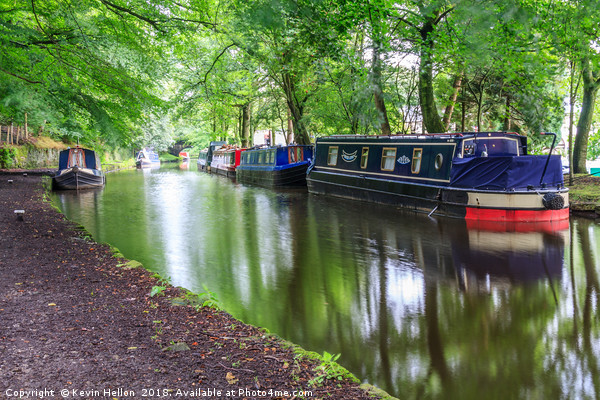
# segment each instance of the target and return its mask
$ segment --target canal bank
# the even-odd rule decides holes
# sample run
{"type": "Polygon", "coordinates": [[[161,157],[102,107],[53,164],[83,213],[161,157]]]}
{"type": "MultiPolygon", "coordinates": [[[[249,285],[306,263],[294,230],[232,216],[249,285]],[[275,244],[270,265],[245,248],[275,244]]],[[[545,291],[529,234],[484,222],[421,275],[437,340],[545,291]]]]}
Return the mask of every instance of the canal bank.
{"type": "Polygon", "coordinates": [[[39,398],[40,392],[56,398],[69,397],[90,398],[161,397],[230,399],[277,398],[304,398],[357,399],[378,398],[373,388],[361,386],[349,377],[337,379],[343,369],[328,360],[317,360],[280,339],[232,318],[230,314],[194,304],[195,297],[181,289],[169,286],[132,262],[116,257],[109,246],[93,242],[87,233],[68,221],[45,200],[41,176],[19,174],[3,175],[0,181],[1,227],[0,248],[0,319],[3,323],[0,338],[0,397],[13,397],[21,393],[30,398],[39,398]],[[16,214],[14,210],[25,210],[23,215],[16,214]]]}

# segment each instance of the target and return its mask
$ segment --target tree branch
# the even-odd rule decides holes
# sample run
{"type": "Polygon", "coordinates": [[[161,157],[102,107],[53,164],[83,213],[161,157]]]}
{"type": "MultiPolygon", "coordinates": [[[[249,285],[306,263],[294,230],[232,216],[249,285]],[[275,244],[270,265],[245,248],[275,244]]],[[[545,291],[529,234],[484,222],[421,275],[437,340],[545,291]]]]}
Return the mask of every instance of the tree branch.
{"type": "Polygon", "coordinates": [[[437,25],[444,17],[455,9],[455,7],[451,7],[445,11],[439,16],[437,17],[433,23],[433,25],[437,25]]]}
{"type": "Polygon", "coordinates": [[[0,71],[17,78],[29,83],[34,84],[40,84],[43,82],[39,81],[33,81],[24,77],[18,75],[5,70],[1,68],[0,67],[0,71]]]}
{"type": "Polygon", "coordinates": [[[118,5],[111,2],[107,0],[101,0],[99,1],[110,9],[116,10],[130,15],[149,24],[157,30],[162,33],[166,33],[159,25],[159,21],[154,20],[144,16],[132,10],[118,5]]]}
{"type": "Polygon", "coordinates": [[[212,70],[222,55],[230,48],[236,45],[233,43],[224,48],[221,52],[216,58],[213,62],[211,66],[207,71],[204,77],[203,84],[206,84],[207,78],[208,80],[208,75],[212,70]]]}

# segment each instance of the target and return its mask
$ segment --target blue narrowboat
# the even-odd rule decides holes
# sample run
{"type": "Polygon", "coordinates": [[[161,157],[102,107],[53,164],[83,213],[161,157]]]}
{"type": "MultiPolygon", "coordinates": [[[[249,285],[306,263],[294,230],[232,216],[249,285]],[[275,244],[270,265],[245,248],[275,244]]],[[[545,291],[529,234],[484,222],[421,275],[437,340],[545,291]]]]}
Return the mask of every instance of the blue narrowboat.
{"type": "Polygon", "coordinates": [[[481,132],[477,133],[432,134],[388,136],[334,136],[317,138],[314,163],[309,169],[307,178],[308,192],[388,204],[430,214],[451,216],[480,221],[562,221],[569,218],[568,189],[564,188],[560,155],[529,155],[527,147],[527,137],[515,133],[499,132],[481,132]]]}
{"type": "Polygon", "coordinates": [[[313,145],[289,145],[283,146],[261,147],[249,149],[242,154],[241,162],[236,171],[236,180],[241,183],[253,184],[268,187],[302,186],[306,186],[306,175],[308,167],[312,161],[313,157],[313,145]]]}
{"type": "Polygon", "coordinates": [[[92,150],[82,148],[78,146],[64,150],[59,153],[59,165],[58,170],[52,178],[52,188],[56,190],[75,190],[104,187],[105,182],[105,176],[102,170],[100,161],[96,153],[92,150]]]}
{"type": "Polygon", "coordinates": [[[214,151],[220,147],[225,145],[228,143],[225,141],[211,141],[207,148],[200,151],[197,163],[198,170],[208,172],[210,171],[210,167],[213,157],[214,151]]]}

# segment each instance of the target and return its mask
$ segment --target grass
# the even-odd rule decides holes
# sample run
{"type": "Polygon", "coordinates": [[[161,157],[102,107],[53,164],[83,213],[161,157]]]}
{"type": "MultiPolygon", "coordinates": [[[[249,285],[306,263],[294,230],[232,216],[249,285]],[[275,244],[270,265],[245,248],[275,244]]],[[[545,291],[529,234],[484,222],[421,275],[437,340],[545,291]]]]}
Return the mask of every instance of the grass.
{"type": "MultiPolygon", "coordinates": [[[[596,176],[591,176],[587,174],[575,174],[573,180],[573,184],[569,186],[569,199],[572,204],[583,203],[592,203],[600,205],[600,177],[596,176]]],[[[565,184],[568,184],[568,177],[565,177],[565,184]]]]}

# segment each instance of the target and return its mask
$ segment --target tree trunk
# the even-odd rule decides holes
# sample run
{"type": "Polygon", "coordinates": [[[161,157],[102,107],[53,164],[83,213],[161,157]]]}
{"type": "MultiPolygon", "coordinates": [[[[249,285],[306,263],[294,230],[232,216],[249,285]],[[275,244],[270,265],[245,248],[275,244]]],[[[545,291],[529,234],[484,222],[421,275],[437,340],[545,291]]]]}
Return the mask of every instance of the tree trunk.
{"type": "Polygon", "coordinates": [[[571,71],[570,73],[570,77],[569,116],[569,126],[568,149],[569,175],[569,185],[573,184],[574,165],[573,160],[573,136],[574,114],[574,110],[576,98],[576,94],[578,90],[580,80],[578,79],[575,85],[575,62],[571,61],[570,66],[571,71]]]}
{"type": "Polygon", "coordinates": [[[461,98],[462,96],[461,107],[461,132],[465,132],[466,126],[466,100],[464,94],[464,87],[462,91],[463,92],[461,98]]]}
{"type": "Polygon", "coordinates": [[[282,75],[283,89],[286,97],[286,101],[291,115],[294,129],[294,142],[303,145],[310,144],[310,138],[302,120],[304,104],[307,99],[306,95],[301,101],[297,101],[295,84],[294,80],[288,72],[284,72],[282,75]]]}
{"type": "Polygon", "coordinates": [[[249,101],[242,106],[241,142],[242,147],[247,147],[251,146],[250,133],[251,106],[251,102],[249,101]]]}
{"type": "Polygon", "coordinates": [[[291,113],[288,107],[287,112],[287,133],[285,136],[286,144],[289,144],[294,136],[293,122],[291,118],[291,113]]]}
{"type": "Polygon", "coordinates": [[[373,86],[375,106],[379,114],[380,123],[380,127],[382,135],[391,135],[391,128],[390,126],[382,88],[381,75],[381,70],[382,70],[380,54],[381,48],[381,43],[376,39],[373,48],[371,82],[373,86]]]}
{"type": "Polygon", "coordinates": [[[582,105],[576,132],[575,141],[573,149],[573,161],[574,173],[583,173],[587,172],[586,164],[588,140],[593,116],[594,108],[597,92],[600,87],[600,80],[596,78],[591,66],[589,58],[587,56],[583,62],[582,79],[583,77],[583,94],[582,105]]]}
{"type": "Polygon", "coordinates": [[[510,96],[508,95],[506,96],[505,111],[505,116],[503,124],[503,128],[506,132],[510,131],[511,127],[510,108],[510,96]]]}
{"type": "Polygon", "coordinates": [[[456,75],[453,84],[453,90],[449,99],[449,103],[446,108],[445,111],[442,123],[445,131],[448,131],[450,123],[455,106],[459,91],[461,87],[463,73],[462,71],[456,75]]]}
{"type": "Polygon", "coordinates": [[[432,37],[434,26],[431,17],[429,18],[421,29],[420,32],[422,40],[420,53],[419,74],[419,97],[424,126],[429,133],[441,133],[446,132],[438,113],[434,95],[433,80],[433,51],[434,45],[432,37]]]}

